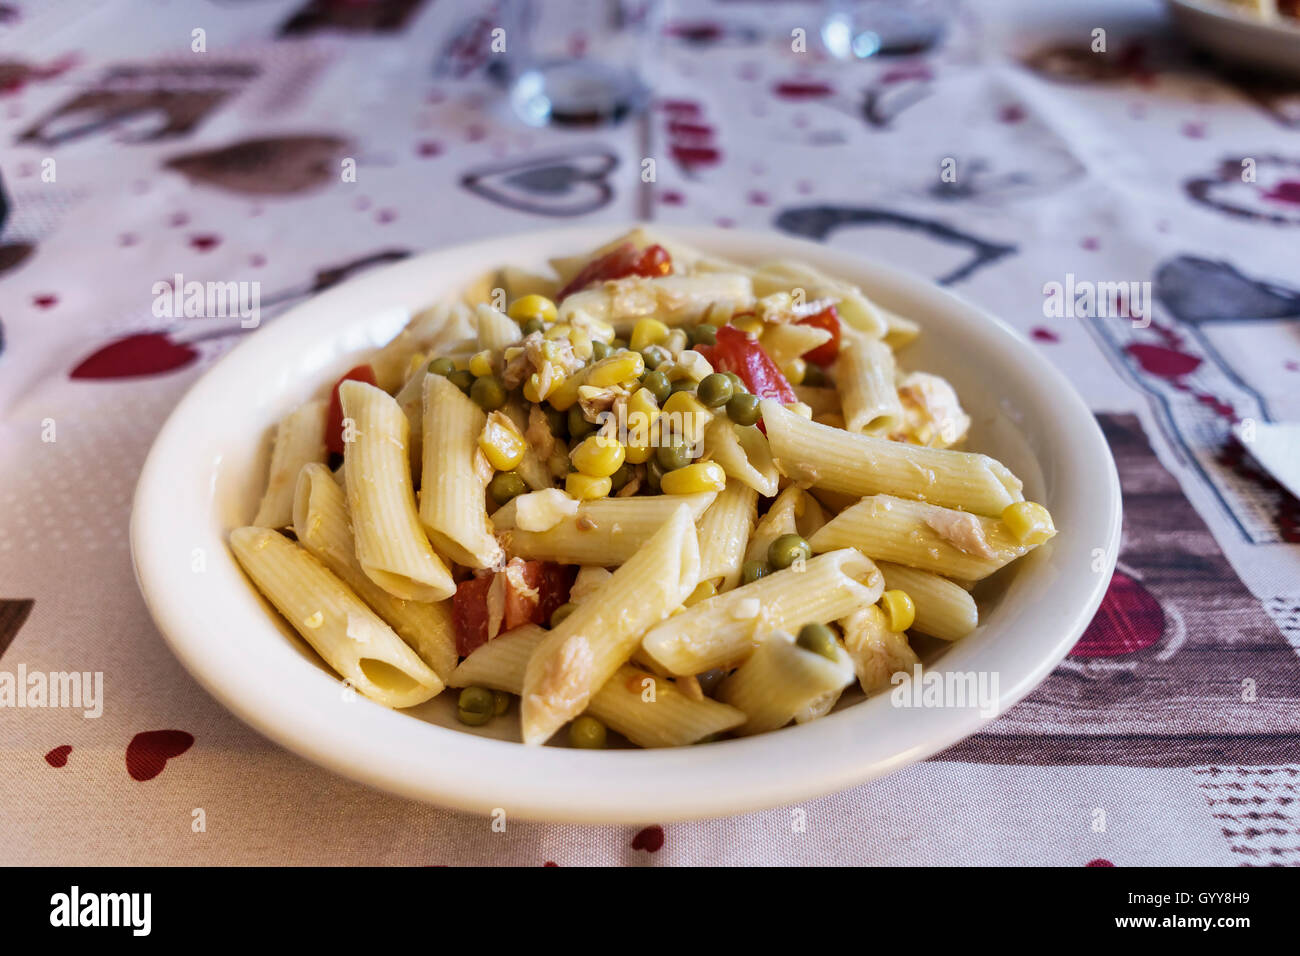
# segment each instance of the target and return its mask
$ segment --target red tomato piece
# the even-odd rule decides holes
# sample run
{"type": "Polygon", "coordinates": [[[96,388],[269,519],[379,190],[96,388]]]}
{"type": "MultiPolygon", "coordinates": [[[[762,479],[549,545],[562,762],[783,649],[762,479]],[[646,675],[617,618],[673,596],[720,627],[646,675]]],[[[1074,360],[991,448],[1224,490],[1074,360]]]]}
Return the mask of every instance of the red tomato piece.
{"type": "Polygon", "coordinates": [[[556,608],[567,602],[576,571],[575,567],[552,562],[526,561],[516,558],[503,571],[472,578],[460,583],[453,598],[453,620],[458,654],[466,656],[491,639],[490,630],[489,592],[498,578],[503,580],[497,587],[504,587],[503,610],[498,633],[504,633],[527,623],[546,625],[556,608]]]}
{"type": "Polygon", "coordinates": [[[459,584],[453,598],[453,619],[457,653],[461,656],[467,656],[474,650],[488,641],[488,623],[487,592],[492,582],[493,575],[466,579],[459,584]]]}
{"type": "Polygon", "coordinates": [[[728,325],[718,329],[715,346],[701,346],[696,349],[704,354],[716,370],[734,373],[740,377],[750,392],[761,398],[770,398],[782,404],[794,403],[797,398],[789,382],[758,341],[732,326],[728,325]]]}
{"type": "Polygon", "coordinates": [[[672,260],[666,249],[656,244],[639,251],[632,242],[626,242],[610,252],[589,262],[557,295],[556,302],[561,301],[570,294],[581,290],[594,283],[623,278],[629,276],[653,277],[668,275],[672,270],[672,260]]]}
{"type": "Polygon", "coordinates": [[[360,381],[375,386],[377,381],[372,367],[368,364],[355,367],[349,371],[336,382],[332,389],[328,409],[325,436],[325,441],[328,451],[343,455],[344,447],[342,432],[342,424],[343,416],[338,387],[345,381],[350,380],[360,381]]]}
{"type": "Polygon", "coordinates": [[[803,358],[807,361],[820,366],[827,366],[834,362],[838,355],[841,343],[841,321],[833,304],[822,311],[799,320],[796,324],[813,326],[827,330],[832,334],[828,341],[804,354],[803,358]]]}

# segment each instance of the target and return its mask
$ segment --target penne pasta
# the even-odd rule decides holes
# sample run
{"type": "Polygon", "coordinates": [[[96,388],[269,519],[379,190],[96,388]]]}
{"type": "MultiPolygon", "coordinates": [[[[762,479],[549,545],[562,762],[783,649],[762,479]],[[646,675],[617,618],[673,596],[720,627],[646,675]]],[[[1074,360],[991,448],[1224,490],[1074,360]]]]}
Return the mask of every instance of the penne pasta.
{"type": "Polygon", "coordinates": [[[310,464],[302,469],[297,484],[293,510],[293,528],[299,543],[350,588],[404,640],[444,682],[458,662],[450,602],[428,603],[397,598],[371,580],[358,561],[344,492],[324,465],[310,464]]]}
{"type": "Polygon", "coordinates": [[[750,539],[745,556],[745,561],[766,561],[770,544],[783,534],[797,533],[796,521],[797,514],[803,511],[804,491],[799,486],[791,485],[781,492],[758,523],[750,539]]]}
{"type": "Polygon", "coordinates": [[[886,495],[870,496],[840,513],[816,533],[809,542],[814,551],[820,552],[852,547],[873,558],[965,580],[980,580],[1036,547],[1020,543],[1001,520],[886,495]]]}
{"type": "Polygon", "coordinates": [[[939,575],[898,564],[881,561],[877,565],[884,576],[886,589],[900,589],[910,596],[915,606],[915,621],[911,629],[945,641],[956,641],[974,631],[978,624],[978,609],[972,596],[961,586],[939,575]]]}
{"type": "Polygon", "coordinates": [[[895,364],[892,352],[883,342],[859,336],[846,339],[841,349],[835,374],[841,396],[845,428],[851,432],[889,435],[902,424],[903,410],[895,384],[895,364]]]}
{"type": "Polygon", "coordinates": [[[274,530],[246,526],[230,533],[230,547],[238,562],[261,593],[336,672],[367,697],[393,708],[412,707],[440,693],[444,682],[380,618],[318,560],[274,530]]]}
{"type": "Polygon", "coordinates": [[[832,336],[830,331],[813,325],[800,325],[792,323],[770,324],[763,333],[762,344],[764,349],[779,368],[784,368],[793,360],[825,344],[832,336]]]}
{"type": "Polygon", "coordinates": [[[353,526],[357,559],[367,576],[390,594],[406,600],[437,601],[450,597],[456,588],[449,571],[434,552],[421,527],[416,509],[407,448],[409,424],[394,399],[379,389],[361,382],[345,381],[338,387],[345,424],[344,479],[353,526]],[[347,441],[349,420],[356,435],[347,441]]]}
{"type": "Polygon", "coordinates": [[[771,452],[781,473],[795,480],[808,482],[815,486],[854,495],[890,494],[999,517],[1008,505],[1023,500],[1022,484],[1002,463],[981,454],[915,446],[878,437],[851,433],[812,422],[767,399],[760,404],[771,452]]]}
{"type": "MultiPolygon", "coordinates": [[[[650,748],[684,746],[739,726],[746,719],[743,712],[712,699],[693,697],[675,684],[632,665],[624,665],[592,696],[586,711],[638,746],[650,748]]],[[[526,625],[500,636],[472,653],[453,673],[447,684],[452,687],[481,686],[516,694],[522,691],[528,660],[548,632],[534,625],[526,625]]]]}
{"type": "Polygon", "coordinates": [[[688,495],[663,495],[650,497],[604,498],[580,503],[573,515],[560,517],[557,524],[545,531],[525,531],[517,528],[513,502],[496,512],[493,519],[504,545],[513,555],[529,559],[548,560],[562,563],[611,567],[623,564],[638,553],[679,507],[686,506],[692,522],[698,521],[717,496],[717,492],[702,492],[688,495]]]}
{"type": "Polygon", "coordinates": [[[277,427],[271,458],[267,486],[252,525],[271,528],[285,528],[292,522],[294,491],[297,475],[304,465],[311,463],[324,463],[327,459],[325,436],[328,403],[322,400],[304,403],[283,419],[277,427]]]}
{"type": "Polygon", "coordinates": [[[480,303],[475,310],[478,349],[499,352],[522,339],[522,332],[518,323],[490,305],[480,303]]]}
{"type": "Polygon", "coordinates": [[[700,545],[700,581],[721,581],[718,591],[733,589],[740,580],[741,567],[745,559],[747,542],[755,526],[756,517],[757,491],[738,481],[731,479],[699,519],[698,534],[700,545]]]}
{"type": "Polygon", "coordinates": [[[486,510],[485,489],[492,471],[477,443],[487,420],[482,410],[445,377],[429,373],[424,379],[423,414],[424,433],[422,479],[418,518],[437,550],[456,563],[473,568],[492,568],[504,564],[504,553],[493,534],[493,527],[486,510]]]}
{"type": "Polygon", "coordinates": [[[808,559],[802,572],[793,567],[764,576],[751,583],[700,602],[646,632],[641,644],[649,656],[672,674],[697,675],[716,667],[730,666],[748,657],[758,636],[774,629],[797,630],[806,623],[825,623],[840,618],[861,605],[874,603],[883,591],[883,579],[872,562],[854,549],[846,549],[808,559]]]}
{"type": "Polygon", "coordinates": [[[752,306],[754,300],[749,278],[739,275],[709,274],[693,276],[672,275],[650,278],[628,278],[615,283],[601,284],[567,296],[559,306],[560,321],[569,321],[579,316],[589,320],[602,321],[615,326],[630,325],[633,319],[650,315],[670,326],[698,322],[713,303],[720,301],[730,302],[738,310],[752,306]]]}
{"type": "Polygon", "coordinates": [[[552,630],[530,658],[524,681],[521,715],[524,743],[542,745],[562,725],[584,711],[593,694],[630,658],[642,633],[680,606],[698,583],[699,563],[698,543],[690,510],[682,505],[632,558],[625,562],[602,587],[552,630]]]}
{"type": "Polygon", "coordinates": [[[892,349],[898,350],[916,339],[920,333],[920,326],[912,320],[901,316],[876,304],[877,310],[885,320],[886,329],[883,342],[892,349]]]}
{"type": "Polygon", "coordinates": [[[748,735],[779,729],[803,714],[819,716],[829,710],[841,693],[854,679],[853,664],[845,650],[836,644],[837,658],[833,660],[798,646],[793,635],[777,629],[764,637],[750,656],[718,689],[718,699],[744,712],[747,719],[737,730],[737,734],[748,735]]]}
{"type": "Polygon", "coordinates": [[[763,264],[754,271],[752,280],[754,295],[759,297],[802,289],[808,302],[824,299],[834,300],[839,316],[852,327],[875,338],[882,338],[887,333],[887,323],[879,308],[854,285],[831,277],[810,266],[784,261],[763,264]]]}

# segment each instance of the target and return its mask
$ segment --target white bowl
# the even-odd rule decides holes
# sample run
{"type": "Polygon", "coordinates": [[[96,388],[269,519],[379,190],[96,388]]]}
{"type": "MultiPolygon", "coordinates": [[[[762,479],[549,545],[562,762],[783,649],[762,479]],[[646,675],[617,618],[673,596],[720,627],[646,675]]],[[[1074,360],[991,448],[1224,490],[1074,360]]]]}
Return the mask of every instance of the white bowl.
{"type": "Polygon", "coordinates": [[[1226,60],[1261,71],[1273,71],[1293,77],[1300,77],[1300,21],[1284,17],[1268,20],[1223,0],[1166,0],[1171,14],[1178,27],[1190,40],[1226,60]]]}
{"type": "MultiPolygon", "coordinates": [[[[602,244],[617,234],[614,226],[586,226],[490,240],[424,254],[343,284],[286,314],[231,352],[195,384],[163,426],[144,467],[134,500],[131,541],[138,582],[158,627],[181,662],[214,697],[267,737],[331,770],[401,795],[488,814],[499,807],[512,817],[566,821],[641,823],[723,815],[786,804],[857,784],[932,755],[977,730],[988,719],[975,709],[905,709],[892,706],[888,693],[806,724],[759,736],[678,749],[586,751],[559,747],[533,748],[469,731],[455,722],[453,692],[411,711],[392,711],[349,693],[255,593],[225,547],[227,532],[250,521],[265,479],[267,435],[276,421],[396,333],[412,311],[503,263],[540,268],[548,256],[570,254],[602,244]],[[204,571],[194,571],[196,548],[203,554],[204,571]]],[[[905,366],[939,373],[951,379],[974,421],[969,447],[998,457],[1024,479],[1026,496],[1050,507],[1061,533],[989,584],[978,631],[941,652],[937,668],[997,674],[1001,711],[1031,692],[1075,643],[1094,614],[1110,579],[1119,540],[1121,501],[1115,466],[1094,418],[1066,380],[1021,337],[992,317],[921,278],[803,240],[731,231],[661,228],[666,236],[739,261],[794,258],[855,281],[886,307],[922,322],[923,336],[901,354],[905,366]]],[[[518,733],[509,719],[488,725],[497,737],[518,733]]]]}

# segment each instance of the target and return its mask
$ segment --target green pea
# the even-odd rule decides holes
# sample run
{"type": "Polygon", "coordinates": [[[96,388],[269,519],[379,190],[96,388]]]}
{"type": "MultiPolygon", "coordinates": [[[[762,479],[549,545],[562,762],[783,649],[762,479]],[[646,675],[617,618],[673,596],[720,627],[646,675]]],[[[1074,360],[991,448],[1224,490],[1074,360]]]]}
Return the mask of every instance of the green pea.
{"type": "Polygon", "coordinates": [[[597,340],[592,342],[592,357],[593,361],[599,361],[611,355],[612,349],[610,345],[602,341],[597,340]]]}
{"type": "Polygon", "coordinates": [[[742,584],[749,584],[771,573],[772,569],[765,561],[756,559],[747,561],[742,565],[741,574],[742,584]]]}
{"type": "Polygon", "coordinates": [[[716,345],[716,340],[717,328],[711,324],[705,323],[701,323],[692,327],[688,331],[689,340],[692,345],[716,345]]]}
{"type": "Polygon", "coordinates": [[[548,427],[553,436],[561,440],[567,436],[567,414],[545,403],[541,408],[546,418],[548,427]]]}
{"type": "Polygon", "coordinates": [[[510,703],[511,695],[505,692],[497,690],[493,690],[494,706],[493,710],[494,716],[499,716],[503,714],[508,710],[510,703]]]}
{"type": "Polygon", "coordinates": [[[515,497],[525,493],[528,489],[522,478],[514,471],[496,473],[488,484],[488,491],[492,498],[498,506],[502,506],[515,497]]]}
{"type": "Polygon", "coordinates": [[[610,345],[613,351],[627,350],[630,347],[628,341],[621,338],[616,338],[611,341],[610,345]]]}
{"type": "Polygon", "coordinates": [[[577,609],[577,605],[570,602],[566,602],[555,609],[550,618],[549,624],[553,628],[559,626],[565,619],[577,609]]]}
{"type": "Polygon", "coordinates": [[[807,560],[812,554],[811,548],[806,540],[801,536],[795,533],[787,533],[780,536],[773,541],[768,549],[768,562],[773,569],[780,570],[788,568],[800,559],[807,560]]]}
{"type": "Polygon", "coordinates": [[[672,394],[672,387],[666,375],[662,372],[650,370],[643,373],[640,380],[642,385],[648,389],[654,396],[657,402],[661,404],[672,394]]]}
{"type": "Polygon", "coordinates": [[[656,462],[664,472],[676,470],[691,464],[693,459],[688,448],[683,444],[675,444],[673,445],[662,445],[656,449],[655,458],[656,462]]]}
{"type": "Polygon", "coordinates": [[[760,401],[757,396],[746,393],[733,395],[726,403],[725,407],[728,418],[736,424],[748,426],[755,425],[760,419],[760,401]]]}
{"type": "Polygon", "coordinates": [[[701,380],[697,388],[697,396],[702,404],[711,408],[716,408],[726,404],[733,396],[733,387],[731,382],[724,373],[712,373],[701,380]]]}
{"type": "Polygon", "coordinates": [[[796,640],[797,645],[804,649],[820,655],[834,661],[839,661],[838,644],[834,631],[827,625],[823,623],[808,623],[801,628],[796,640]]]}
{"type": "Polygon", "coordinates": [[[576,441],[585,437],[596,429],[596,425],[585,418],[579,405],[575,404],[569,408],[567,415],[567,425],[570,438],[576,441]]]}
{"type": "Polygon", "coordinates": [[[607,734],[605,725],[598,720],[587,715],[583,715],[571,722],[569,730],[569,741],[573,747],[583,749],[604,749],[606,745],[607,734]]]}
{"type": "Polygon", "coordinates": [[[734,394],[748,394],[748,389],[743,380],[739,375],[734,372],[728,371],[720,373],[726,376],[732,384],[734,394]]]}
{"type": "Polygon", "coordinates": [[[428,368],[429,373],[446,377],[455,371],[455,364],[453,360],[445,357],[441,357],[430,362],[428,368]]]}
{"type": "Polygon", "coordinates": [[[461,391],[468,395],[470,392],[475,380],[473,374],[467,370],[458,370],[448,374],[448,380],[458,387],[461,391]]]}
{"type": "Polygon", "coordinates": [[[495,375],[488,375],[476,379],[470,390],[470,398],[485,411],[491,411],[497,409],[504,405],[507,396],[504,384],[495,375]]]}
{"type": "Polygon", "coordinates": [[[697,385],[691,378],[683,378],[672,382],[670,391],[670,395],[685,391],[693,391],[697,385]]]}
{"type": "Polygon", "coordinates": [[[655,345],[651,345],[640,351],[647,369],[654,369],[671,358],[670,353],[665,349],[660,346],[655,345]]]}
{"type": "Polygon", "coordinates": [[[664,469],[655,458],[651,458],[647,464],[646,469],[646,473],[647,483],[652,492],[661,493],[661,480],[664,473],[664,469]]]}
{"type": "Polygon", "coordinates": [[[822,367],[809,363],[806,366],[804,377],[800,384],[811,387],[827,387],[833,384],[822,367]]]}
{"type": "Polygon", "coordinates": [[[458,718],[462,723],[473,726],[478,726],[487,723],[493,715],[495,710],[495,701],[492,691],[480,686],[470,686],[461,691],[458,701],[458,718]]]}
{"type": "Polygon", "coordinates": [[[543,332],[545,328],[545,324],[541,319],[534,317],[525,321],[521,327],[522,332],[526,336],[534,332],[543,332]]]}
{"type": "Polygon", "coordinates": [[[634,473],[634,468],[626,462],[618,468],[611,477],[611,492],[616,492],[626,485],[634,473]]]}

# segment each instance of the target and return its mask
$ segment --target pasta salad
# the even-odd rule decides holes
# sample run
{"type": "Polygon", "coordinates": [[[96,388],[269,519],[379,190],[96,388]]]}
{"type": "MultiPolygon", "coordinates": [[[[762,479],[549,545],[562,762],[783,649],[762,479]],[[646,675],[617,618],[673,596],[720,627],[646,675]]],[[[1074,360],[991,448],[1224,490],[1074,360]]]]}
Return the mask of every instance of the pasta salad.
{"type": "Polygon", "coordinates": [[[916,322],[883,309],[852,284],[791,261],[746,265],[719,260],[638,230],[584,256],[552,259],[553,276],[507,267],[416,316],[394,340],[281,421],[274,436],[267,487],[252,523],[230,533],[231,551],[253,584],[332,669],[360,693],[394,709],[415,706],[451,688],[461,723],[481,726],[517,706],[523,743],[605,747],[611,731],[638,747],[676,746],[773,730],[826,715],[855,681],[870,696],[918,663],[909,634],[956,642],[980,623],[972,587],[1056,534],[1049,511],[1023,498],[1021,481],[998,461],[960,448],[971,425],[952,386],[938,375],[901,369],[894,354],[920,333],[916,322]]]}

